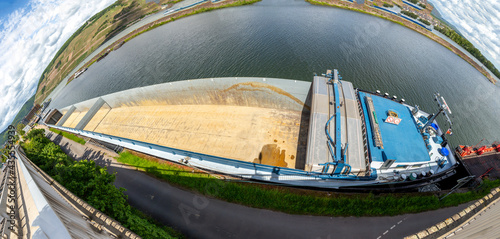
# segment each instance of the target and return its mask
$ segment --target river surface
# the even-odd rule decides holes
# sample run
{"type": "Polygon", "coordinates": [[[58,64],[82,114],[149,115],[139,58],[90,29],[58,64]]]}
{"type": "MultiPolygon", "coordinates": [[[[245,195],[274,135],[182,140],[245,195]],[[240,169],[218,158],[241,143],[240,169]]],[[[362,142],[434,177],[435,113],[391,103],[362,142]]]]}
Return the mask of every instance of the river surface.
{"type": "Polygon", "coordinates": [[[256,77],[270,77],[311,81],[314,73],[323,73],[328,69],[339,68],[344,80],[353,82],[355,87],[371,91],[377,90],[405,98],[406,102],[413,105],[418,104],[425,112],[436,112],[437,107],[433,99],[433,92],[439,92],[444,96],[452,111],[453,135],[448,138],[453,147],[462,144],[474,145],[484,138],[483,143],[492,143],[500,138],[500,87],[493,85],[480,73],[465,61],[444,47],[422,35],[404,27],[376,17],[356,12],[336,8],[312,5],[301,0],[264,0],[253,5],[223,9],[192,16],[172,22],[135,38],[90,67],[84,74],[67,85],[52,103],[50,107],[60,108],[102,95],[137,87],[167,82],[198,78],[239,76],[256,77]]]}

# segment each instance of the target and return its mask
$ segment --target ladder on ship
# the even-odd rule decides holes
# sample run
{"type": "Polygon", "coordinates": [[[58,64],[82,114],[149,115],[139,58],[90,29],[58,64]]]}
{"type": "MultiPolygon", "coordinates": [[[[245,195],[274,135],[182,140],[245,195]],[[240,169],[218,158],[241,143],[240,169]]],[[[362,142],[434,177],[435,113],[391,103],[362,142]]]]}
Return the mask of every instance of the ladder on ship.
{"type": "Polygon", "coordinates": [[[375,144],[375,146],[380,148],[383,149],[383,144],[379,126],[378,121],[376,117],[375,108],[373,104],[373,101],[371,97],[366,97],[366,100],[368,108],[369,113],[370,121],[372,125],[372,129],[373,137],[375,144]]]}

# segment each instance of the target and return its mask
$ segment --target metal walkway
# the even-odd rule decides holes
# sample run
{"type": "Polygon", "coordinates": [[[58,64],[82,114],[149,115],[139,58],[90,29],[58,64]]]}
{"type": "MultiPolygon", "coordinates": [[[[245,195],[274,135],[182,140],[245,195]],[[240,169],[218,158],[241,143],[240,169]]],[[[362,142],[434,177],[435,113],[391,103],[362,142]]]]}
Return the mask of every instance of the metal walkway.
{"type": "Polygon", "coordinates": [[[317,172],[321,172],[323,168],[322,164],[333,162],[329,152],[328,135],[325,135],[325,125],[332,137],[339,133],[340,137],[335,137],[332,141],[340,140],[330,144],[335,155],[335,160],[340,161],[345,155],[345,162],[351,166],[351,172],[364,172],[367,168],[365,151],[366,151],[364,140],[366,136],[364,133],[361,109],[356,98],[356,92],[351,82],[335,80],[331,84],[328,77],[316,76],[313,81],[312,90],[312,102],[306,164],[306,170],[317,172]],[[337,112],[336,106],[338,102],[339,107],[337,112]]]}

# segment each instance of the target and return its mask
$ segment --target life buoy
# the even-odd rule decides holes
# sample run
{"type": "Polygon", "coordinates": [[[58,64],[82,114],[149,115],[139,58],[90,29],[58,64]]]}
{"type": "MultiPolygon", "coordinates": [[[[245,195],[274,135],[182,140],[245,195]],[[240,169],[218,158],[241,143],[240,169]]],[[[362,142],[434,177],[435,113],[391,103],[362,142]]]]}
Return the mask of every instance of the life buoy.
{"type": "Polygon", "coordinates": [[[399,118],[397,113],[395,111],[389,110],[388,111],[388,116],[393,116],[391,117],[399,118]]]}

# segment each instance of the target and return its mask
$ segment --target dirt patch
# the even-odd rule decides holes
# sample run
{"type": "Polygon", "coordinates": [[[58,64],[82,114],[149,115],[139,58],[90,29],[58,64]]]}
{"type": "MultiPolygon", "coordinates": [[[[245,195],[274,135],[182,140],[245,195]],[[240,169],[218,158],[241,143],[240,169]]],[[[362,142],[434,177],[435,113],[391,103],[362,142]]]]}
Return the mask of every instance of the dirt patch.
{"type": "Polygon", "coordinates": [[[258,158],[254,159],[254,163],[256,163],[275,166],[282,167],[287,167],[288,165],[285,161],[286,150],[282,150],[275,144],[267,144],[263,146],[258,158]]]}
{"type": "Polygon", "coordinates": [[[310,107],[300,100],[289,93],[277,87],[268,84],[256,82],[245,82],[243,83],[239,83],[232,86],[224,90],[223,91],[223,92],[227,92],[232,90],[243,91],[260,90],[267,89],[272,91],[276,93],[287,97],[291,99],[301,106],[310,110],[310,107]]]}

